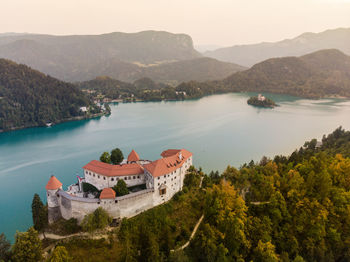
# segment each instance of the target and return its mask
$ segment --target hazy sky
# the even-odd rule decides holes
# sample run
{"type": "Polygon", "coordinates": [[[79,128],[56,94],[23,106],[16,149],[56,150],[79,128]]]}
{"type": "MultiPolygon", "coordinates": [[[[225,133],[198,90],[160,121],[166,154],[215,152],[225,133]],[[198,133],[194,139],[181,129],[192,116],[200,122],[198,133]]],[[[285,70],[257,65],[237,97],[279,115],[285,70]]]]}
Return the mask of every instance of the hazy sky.
{"type": "Polygon", "coordinates": [[[178,33],[186,33],[192,36],[195,45],[212,44],[227,46],[228,45],[253,43],[264,41],[275,41],[296,36],[304,32],[316,32],[339,27],[350,27],[350,0],[0,0],[0,32],[23,32],[57,34],[98,34],[116,31],[129,32],[135,32],[145,30],[163,30],[178,33]]]}

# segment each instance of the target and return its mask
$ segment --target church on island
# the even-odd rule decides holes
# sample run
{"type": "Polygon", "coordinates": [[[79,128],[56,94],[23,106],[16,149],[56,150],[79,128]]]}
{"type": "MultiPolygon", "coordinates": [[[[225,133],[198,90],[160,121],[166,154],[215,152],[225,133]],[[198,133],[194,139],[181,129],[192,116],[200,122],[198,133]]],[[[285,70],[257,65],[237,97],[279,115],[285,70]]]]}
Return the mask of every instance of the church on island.
{"type": "Polygon", "coordinates": [[[175,193],[182,190],[184,178],[188,169],[192,164],[192,153],[184,149],[169,149],[161,153],[161,158],[154,161],[142,160],[136,152],[132,150],[127,159],[118,165],[114,165],[95,160],[91,161],[83,167],[84,177],[78,177],[78,183],[70,185],[66,191],[62,189],[62,184],[55,176],[51,176],[46,186],[48,208],[49,224],[61,218],[67,219],[74,218],[81,222],[86,215],[91,213],[100,207],[106,210],[112,218],[116,219],[126,217],[131,217],[151,208],[170,200],[175,193]],[[119,180],[124,180],[130,191],[128,195],[118,196],[112,187],[116,185],[119,180]],[[99,197],[92,192],[84,192],[84,184],[93,186],[100,191],[99,197]]]}

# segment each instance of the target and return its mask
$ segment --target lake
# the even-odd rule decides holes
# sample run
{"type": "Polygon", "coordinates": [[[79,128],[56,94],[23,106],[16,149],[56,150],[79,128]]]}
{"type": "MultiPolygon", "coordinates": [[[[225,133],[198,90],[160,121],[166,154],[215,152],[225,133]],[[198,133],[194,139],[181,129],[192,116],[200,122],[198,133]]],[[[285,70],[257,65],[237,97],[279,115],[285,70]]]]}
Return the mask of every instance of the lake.
{"type": "Polygon", "coordinates": [[[194,163],[196,167],[201,167],[207,172],[211,170],[223,171],[227,165],[239,166],[251,160],[260,160],[263,155],[271,157],[277,154],[289,154],[308,140],[315,138],[321,139],[323,134],[328,134],[341,125],[350,130],[350,101],[338,99],[308,100],[282,95],[266,95],[281,106],[273,109],[261,109],[247,105],[247,100],[251,94],[240,93],[209,96],[198,100],[171,102],[124,103],[111,105],[112,115],[98,119],[65,123],[48,128],[33,128],[0,134],[0,233],[4,232],[11,241],[16,230],[24,231],[32,224],[31,211],[31,203],[34,193],[39,193],[45,203],[45,186],[52,173],[66,186],[76,182],[76,174],[82,175],[82,166],[93,159],[98,159],[101,153],[117,147],[121,148],[126,158],[132,148],[136,150],[142,159],[157,159],[162,151],[169,148],[185,148],[194,153],[194,163]]]}

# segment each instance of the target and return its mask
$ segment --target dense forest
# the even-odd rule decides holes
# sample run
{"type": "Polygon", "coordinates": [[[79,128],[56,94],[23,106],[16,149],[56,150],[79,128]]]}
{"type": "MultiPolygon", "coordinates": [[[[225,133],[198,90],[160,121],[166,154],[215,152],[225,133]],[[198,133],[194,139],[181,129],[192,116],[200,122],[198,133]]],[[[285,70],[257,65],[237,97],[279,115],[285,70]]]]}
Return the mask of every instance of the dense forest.
{"type": "Polygon", "coordinates": [[[0,59],[0,131],[36,126],[42,126],[49,122],[59,122],[79,116],[85,117],[85,113],[80,111],[80,107],[86,106],[89,110],[89,113],[99,113],[100,109],[92,103],[92,101],[82,92],[72,84],[66,83],[58,80],[34,70],[24,65],[20,65],[8,60],[0,59]]]}
{"type": "MultiPolygon", "coordinates": [[[[222,174],[215,172],[204,174],[201,169],[191,168],[185,178],[183,190],[175,195],[172,200],[167,203],[147,211],[131,219],[125,219],[105,237],[98,239],[79,237],[69,240],[55,242],[56,247],[52,254],[48,254],[49,259],[60,253],[68,261],[104,261],[218,261],[350,261],[350,132],[339,128],[328,136],[324,136],[321,143],[313,139],[288,156],[277,155],[272,159],[264,157],[258,162],[252,161],[243,165],[238,169],[228,166],[222,174]],[[190,244],[182,250],[181,246],[189,239],[194,227],[201,215],[205,216],[190,244]]],[[[22,247],[24,234],[31,237],[30,242],[37,255],[36,259],[41,256],[41,245],[48,246],[53,241],[39,241],[33,228],[24,233],[17,233],[15,245],[11,249],[2,235],[0,239],[0,244],[7,255],[1,259],[19,258],[29,247],[22,247]]],[[[108,224],[108,217],[104,211],[98,209],[84,220],[81,228],[72,220],[59,222],[61,233],[69,234],[81,230],[92,232],[108,224]]],[[[35,195],[32,207],[41,206],[40,202],[35,195]]],[[[33,215],[34,225],[40,230],[41,225],[33,215]]],[[[39,219],[42,212],[37,212],[39,219]]]]}

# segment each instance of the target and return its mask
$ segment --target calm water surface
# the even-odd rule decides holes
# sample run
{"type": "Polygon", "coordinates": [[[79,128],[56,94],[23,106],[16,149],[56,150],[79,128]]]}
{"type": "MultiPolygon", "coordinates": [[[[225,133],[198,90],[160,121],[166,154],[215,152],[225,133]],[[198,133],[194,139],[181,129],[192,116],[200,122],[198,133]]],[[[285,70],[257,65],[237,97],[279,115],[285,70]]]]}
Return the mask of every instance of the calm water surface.
{"type": "Polygon", "coordinates": [[[198,100],[178,102],[140,103],[112,105],[112,115],[94,120],[65,123],[49,128],[35,128],[0,134],[0,233],[4,232],[11,241],[16,230],[26,230],[31,224],[31,202],[34,193],[38,193],[45,202],[45,186],[51,174],[55,174],[65,186],[75,182],[77,173],[82,175],[81,167],[92,159],[98,159],[101,152],[120,146],[126,156],[134,148],[143,159],[157,159],[162,150],[170,148],[186,148],[194,153],[194,163],[197,167],[201,166],[205,171],[216,170],[222,171],[229,164],[237,167],[251,159],[258,160],[264,155],[272,157],[276,154],[288,154],[311,138],[321,138],[323,134],[331,133],[338,125],[350,130],[350,101],[331,99],[314,101],[279,95],[269,95],[281,106],[274,109],[261,109],[248,106],[246,102],[250,94],[227,94],[206,97],[198,100]]]}

